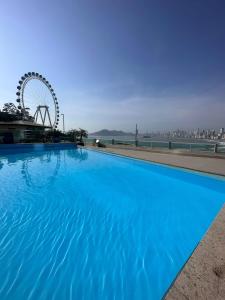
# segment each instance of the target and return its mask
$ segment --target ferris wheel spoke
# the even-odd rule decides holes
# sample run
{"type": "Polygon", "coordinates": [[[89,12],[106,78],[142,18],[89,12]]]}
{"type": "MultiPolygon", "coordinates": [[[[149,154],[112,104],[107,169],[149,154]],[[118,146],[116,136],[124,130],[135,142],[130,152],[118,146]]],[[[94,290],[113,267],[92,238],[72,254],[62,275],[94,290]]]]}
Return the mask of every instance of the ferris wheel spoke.
{"type": "Polygon", "coordinates": [[[34,99],[39,102],[39,95],[38,97],[37,93],[34,88],[31,88],[31,86],[29,86],[28,93],[27,93],[30,98],[30,99],[34,99]]]}
{"type": "MultiPolygon", "coordinates": [[[[34,94],[36,93],[30,92],[25,99],[25,103],[27,103],[27,108],[28,106],[31,111],[37,108],[39,101],[38,97],[34,94]]],[[[33,114],[35,113],[34,111],[33,114]]]]}
{"type": "Polygon", "coordinates": [[[37,86],[34,90],[34,92],[36,96],[36,98],[40,104],[41,100],[42,101],[41,97],[42,98],[38,89],[37,90],[37,86]]]}
{"type": "Polygon", "coordinates": [[[44,91],[43,92],[44,96],[43,99],[43,103],[44,101],[47,106],[46,100],[47,94],[47,88],[44,89],[43,87],[44,91]]]}

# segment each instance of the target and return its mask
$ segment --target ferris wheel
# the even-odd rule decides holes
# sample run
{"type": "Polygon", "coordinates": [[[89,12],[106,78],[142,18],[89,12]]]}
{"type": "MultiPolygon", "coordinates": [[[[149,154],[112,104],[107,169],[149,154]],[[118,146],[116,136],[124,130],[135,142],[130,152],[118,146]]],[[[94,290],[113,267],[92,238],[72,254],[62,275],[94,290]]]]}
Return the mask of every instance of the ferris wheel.
{"type": "Polygon", "coordinates": [[[17,94],[18,109],[20,110],[23,121],[31,121],[46,127],[47,128],[56,129],[58,125],[59,121],[59,110],[58,101],[54,90],[48,80],[39,73],[32,72],[28,72],[23,75],[19,81],[19,85],[17,87],[17,94]]]}
{"type": "Polygon", "coordinates": [[[27,158],[23,160],[22,165],[21,173],[26,182],[27,185],[30,186],[41,189],[44,187],[49,186],[51,187],[54,182],[56,179],[60,168],[61,162],[61,155],[60,151],[47,151],[42,154],[35,154],[35,156],[32,156],[32,155],[27,158]],[[39,161],[43,164],[41,170],[33,167],[37,163],[35,162],[39,161]],[[46,170],[46,172],[44,171],[42,170],[46,170]]]}

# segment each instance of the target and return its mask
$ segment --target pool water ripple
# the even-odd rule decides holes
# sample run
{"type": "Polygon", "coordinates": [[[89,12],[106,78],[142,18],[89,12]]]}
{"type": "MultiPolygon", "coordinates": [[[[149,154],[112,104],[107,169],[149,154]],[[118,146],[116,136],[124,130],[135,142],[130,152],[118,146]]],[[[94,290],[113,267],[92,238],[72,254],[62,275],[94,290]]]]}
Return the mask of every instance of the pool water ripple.
{"type": "Polygon", "coordinates": [[[71,149],[59,151],[43,151],[43,153],[30,153],[11,154],[1,159],[3,165],[0,171],[0,283],[0,299],[47,299],[107,299],[131,300],[148,299],[161,299],[179,271],[212,222],[225,200],[225,182],[218,180],[165,167],[98,153],[92,151],[71,149]]]}

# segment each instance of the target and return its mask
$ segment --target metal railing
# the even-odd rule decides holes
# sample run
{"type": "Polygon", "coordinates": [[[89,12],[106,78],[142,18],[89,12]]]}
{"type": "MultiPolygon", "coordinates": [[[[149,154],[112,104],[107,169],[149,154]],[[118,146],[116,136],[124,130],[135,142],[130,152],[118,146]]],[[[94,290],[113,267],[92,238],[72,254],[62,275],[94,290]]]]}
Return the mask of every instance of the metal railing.
{"type": "MultiPolygon", "coordinates": [[[[225,155],[225,143],[224,145],[214,142],[216,143],[196,143],[192,142],[190,143],[186,142],[172,141],[151,141],[137,140],[110,139],[106,139],[102,138],[104,139],[100,139],[101,143],[107,145],[113,145],[130,146],[148,148],[153,149],[178,150],[192,152],[207,152],[224,153],[225,155]]],[[[86,145],[94,144],[96,140],[97,139],[91,138],[84,139],[86,145]]]]}

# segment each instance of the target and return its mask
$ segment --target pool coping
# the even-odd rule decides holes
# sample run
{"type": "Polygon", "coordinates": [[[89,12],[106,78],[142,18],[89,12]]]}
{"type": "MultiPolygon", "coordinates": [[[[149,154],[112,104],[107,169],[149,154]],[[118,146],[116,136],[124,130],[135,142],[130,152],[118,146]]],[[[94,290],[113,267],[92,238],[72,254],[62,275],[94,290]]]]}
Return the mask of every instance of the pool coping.
{"type": "Polygon", "coordinates": [[[209,228],[193,252],[168,289],[163,299],[168,300],[207,299],[221,300],[224,299],[225,291],[225,204],[224,204],[209,228]]]}
{"type": "MultiPolygon", "coordinates": [[[[207,299],[221,300],[224,299],[225,291],[225,203],[210,225],[207,231],[201,240],[191,254],[184,265],[181,269],[172,283],[165,293],[163,299],[168,300],[207,299]]],[[[133,157],[130,155],[125,155],[120,153],[112,152],[110,148],[105,148],[85,147],[90,150],[107,154],[116,155],[122,157],[130,158],[152,163],[157,164],[165,165],[172,168],[176,168],[194,172],[203,175],[221,179],[225,179],[224,175],[184,167],[177,165],[177,166],[170,164],[161,163],[141,158],[133,157]]]]}
{"type": "MultiPolygon", "coordinates": [[[[225,174],[223,174],[215,172],[208,171],[204,171],[200,169],[196,168],[185,167],[178,164],[173,164],[162,162],[157,161],[139,157],[139,158],[136,156],[132,156],[128,154],[123,154],[115,152],[109,151],[112,149],[107,148],[108,150],[105,148],[88,147],[86,146],[85,148],[89,150],[117,156],[124,157],[131,159],[142,161],[153,164],[159,165],[166,166],[170,168],[184,170],[182,171],[190,172],[204,176],[208,176],[210,177],[217,178],[220,180],[225,180],[225,174]]],[[[206,157],[201,157],[204,158],[206,157]]]]}

